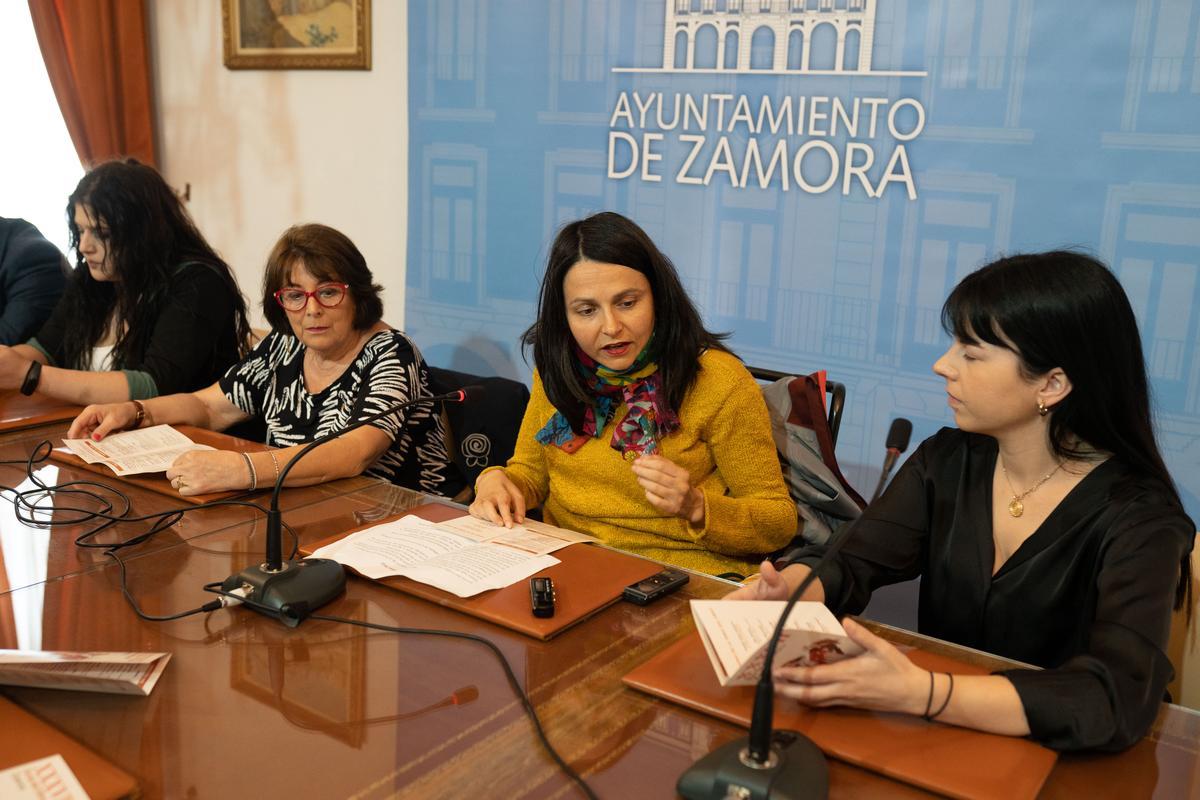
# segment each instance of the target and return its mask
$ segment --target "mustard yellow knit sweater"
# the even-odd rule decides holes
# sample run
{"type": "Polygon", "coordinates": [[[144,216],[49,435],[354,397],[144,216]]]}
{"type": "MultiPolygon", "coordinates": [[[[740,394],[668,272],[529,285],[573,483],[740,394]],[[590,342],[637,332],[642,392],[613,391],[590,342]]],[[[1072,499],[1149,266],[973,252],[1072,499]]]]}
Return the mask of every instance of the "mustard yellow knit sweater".
{"type": "MultiPolygon", "coordinates": [[[[600,437],[591,439],[573,454],[537,442],[535,436],[554,413],[538,375],[534,373],[531,399],[523,419],[514,455],[504,468],[508,477],[523,491],[528,507],[543,506],[547,522],[595,536],[610,546],[675,565],[712,574],[731,572],[747,574],[757,571],[759,557],[786,544],[797,530],[797,512],[784,484],[771,435],[767,410],[756,382],[737,358],[723,351],[707,350],[700,358],[701,371],[679,410],[680,428],[660,441],[662,455],[689,471],[693,485],[703,490],[706,505],[703,527],[695,527],[682,518],[666,515],[649,504],[629,465],[609,444],[614,422],[610,420],[600,437]]],[[[624,416],[623,405],[612,419],[624,416]]]]}

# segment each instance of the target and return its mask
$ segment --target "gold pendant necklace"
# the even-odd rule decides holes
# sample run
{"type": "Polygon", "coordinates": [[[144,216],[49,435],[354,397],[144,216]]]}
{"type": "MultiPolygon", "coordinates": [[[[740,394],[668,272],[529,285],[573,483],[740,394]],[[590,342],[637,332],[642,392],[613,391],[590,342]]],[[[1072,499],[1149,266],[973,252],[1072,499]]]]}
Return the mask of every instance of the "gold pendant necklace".
{"type": "Polygon", "coordinates": [[[1001,457],[1000,465],[1008,485],[1013,494],[1012,498],[1008,504],[1009,515],[1015,518],[1021,517],[1024,512],[1023,499],[1038,489],[1063,467],[1063,462],[1059,462],[1055,469],[1047,473],[1031,487],[1023,492],[1018,493],[1013,485],[1001,457]]]}

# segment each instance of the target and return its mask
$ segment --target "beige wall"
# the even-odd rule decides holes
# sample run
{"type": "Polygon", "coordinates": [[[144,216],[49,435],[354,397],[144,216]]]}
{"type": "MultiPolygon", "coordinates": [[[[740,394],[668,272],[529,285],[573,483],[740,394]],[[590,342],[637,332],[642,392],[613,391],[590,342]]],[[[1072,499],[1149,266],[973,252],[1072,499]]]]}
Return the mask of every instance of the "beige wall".
{"type": "Polygon", "coordinates": [[[228,70],[223,66],[220,3],[215,0],[160,0],[150,3],[152,48],[155,72],[161,167],[167,180],[179,189],[191,184],[190,209],[203,233],[231,264],[252,306],[256,326],[262,323],[258,305],[262,263],[280,232],[292,223],[314,221],[340,228],[360,247],[384,291],[385,319],[394,326],[403,327],[407,207],[407,3],[390,1],[373,3],[372,71],[228,70]]]}

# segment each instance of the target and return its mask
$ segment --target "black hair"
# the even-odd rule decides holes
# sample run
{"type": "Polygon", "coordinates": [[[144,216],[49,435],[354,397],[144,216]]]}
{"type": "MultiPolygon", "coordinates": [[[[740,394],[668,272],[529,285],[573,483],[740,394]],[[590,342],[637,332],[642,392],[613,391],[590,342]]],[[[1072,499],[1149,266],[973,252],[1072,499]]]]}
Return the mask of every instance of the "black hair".
{"type": "Polygon", "coordinates": [[[558,233],[552,245],[540,289],[536,322],[521,337],[524,346],[532,349],[535,364],[550,402],[562,413],[576,433],[581,433],[585,410],[594,398],[576,367],[575,341],[570,331],[562,284],[568,271],[580,261],[614,264],[634,269],[646,277],[651,288],[655,322],[652,358],[657,362],[668,405],[677,412],[700,371],[699,357],[705,349],[729,350],[722,342],[729,335],[708,332],[669,258],[658,249],[648,235],[630,219],[613,212],[604,212],[565,225],[558,233]]]}
{"type": "Polygon", "coordinates": [[[68,199],[67,212],[71,246],[77,262],[62,298],[69,312],[63,338],[64,368],[89,370],[94,346],[103,339],[108,323],[115,323],[115,342],[112,353],[112,367],[119,369],[141,362],[162,309],[168,299],[174,271],[187,262],[203,263],[221,275],[235,299],[235,323],[239,354],[245,354],[251,337],[245,302],[228,265],[204,239],[177,196],[154,168],[131,159],[104,162],[86,173],[68,199]],[[106,267],[112,271],[117,280],[99,282],[92,275],[79,251],[81,232],[75,220],[75,211],[85,205],[106,250],[106,267]]]}
{"type": "MultiPolygon", "coordinates": [[[[1070,250],[1006,256],[970,274],[956,286],[942,308],[942,327],[962,343],[975,344],[981,341],[1015,352],[1023,374],[1030,379],[1060,367],[1072,383],[1072,391],[1050,409],[1049,442],[1058,459],[1088,458],[1093,449],[1111,454],[1137,474],[1155,479],[1167,488],[1171,498],[1182,511],[1182,502],[1156,442],[1151,415],[1149,384],[1137,322],[1126,294],[1114,274],[1103,263],[1088,255],[1070,250]]],[[[1190,604],[1190,555],[1184,555],[1175,600],[1177,608],[1190,604]]]]}
{"type": "Polygon", "coordinates": [[[362,254],[349,238],[334,228],[316,223],[291,226],[282,234],[269,255],[264,273],[262,306],[265,316],[273,330],[290,336],[294,335],[285,310],[275,301],[274,292],[286,286],[298,261],[319,282],[345,282],[355,306],[353,325],[355,330],[364,331],[377,323],[383,316],[382,287],[374,283],[372,274],[362,254]]]}

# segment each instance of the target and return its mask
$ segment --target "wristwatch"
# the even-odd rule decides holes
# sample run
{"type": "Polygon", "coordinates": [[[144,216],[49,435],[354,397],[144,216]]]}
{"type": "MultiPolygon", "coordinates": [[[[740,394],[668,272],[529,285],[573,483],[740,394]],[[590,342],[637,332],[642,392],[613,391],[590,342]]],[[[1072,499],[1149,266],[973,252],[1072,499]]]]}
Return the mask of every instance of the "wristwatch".
{"type": "Polygon", "coordinates": [[[33,394],[36,390],[39,383],[42,366],[41,362],[33,360],[30,365],[21,385],[19,390],[22,395],[28,396],[33,394]]]}

